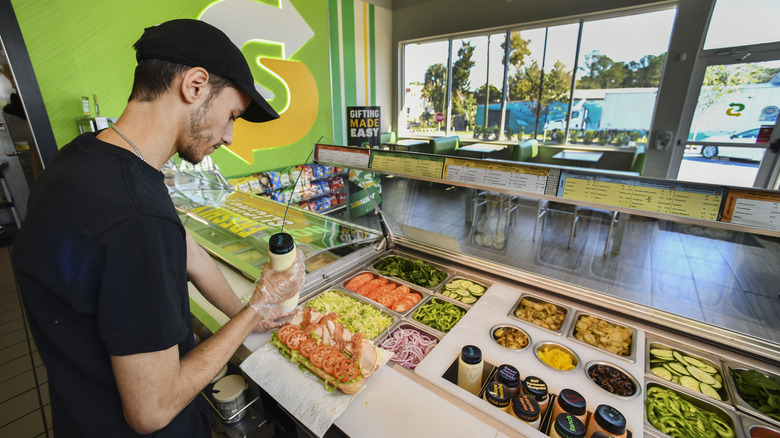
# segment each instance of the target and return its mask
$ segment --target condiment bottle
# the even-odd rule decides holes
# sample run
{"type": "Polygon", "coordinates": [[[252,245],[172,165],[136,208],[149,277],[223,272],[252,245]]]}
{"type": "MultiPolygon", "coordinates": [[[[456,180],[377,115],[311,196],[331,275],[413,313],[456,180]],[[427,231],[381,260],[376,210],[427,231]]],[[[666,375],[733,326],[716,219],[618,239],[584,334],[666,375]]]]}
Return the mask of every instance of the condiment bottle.
{"type": "Polygon", "coordinates": [[[616,409],[608,405],[602,404],[595,409],[588,423],[587,437],[592,437],[596,431],[604,432],[610,434],[616,438],[626,438],[627,434],[626,428],[627,424],[625,417],[616,409]]]}
{"type": "Polygon", "coordinates": [[[575,416],[566,413],[562,413],[555,417],[550,429],[549,434],[550,438],[585,438],[586,434],[586,429],[584,424],[575,416]]]}
{"type": "Polygon", "coordinates": [[[505,385],[511,397],[512,397],[519,393],[520,383],[520,378],[518,370],[513,365],[503,364],[499,366],[495,375],[495,381],[496,381],[505,385]]]}
{"type": "Polygon", "coordinates": [[[493,381],[488,384],[482,397],[489,403],[494,406],[507,412],[509,412],[511,400],[510,396],[506,387],[504,384],[493,381]]]}
{"type": "Polygon", "coordinates": [[[540,409],[540,415],[543,417],[549,406],[549,402],[550,398],[548,394],[548,389],[546,383],[540,378],[533,376],[529,376],[524,379],[522,386],[522,392],[534,397],[538,404],[540,409]]]}
{"type": "Polygon", "coordinates": [[[533,397],[527,394],[518,394],[512,398],[512,413],[518,418],[538,430],[541,420],[541,415],[538,403],[533,397]]]}
{"type": "Polygon", "coordinates": [[[616,438],[616,437],[608,433],[607,433],[600,431],[596,431],[588,438],[616,438]]]}
{"type": "Polygon", "coordinates": [[[554,404],[552,417],[556,418],[563,413],[568,413],[578,418],[582,424],[586,424],[587,418],[586,401],[582,395],[576,391],[571,389],[562,389],[554,404]]]}
{"type": "MultiPolygon", "coordinates": [[[[290,268],[296,258],[296,247],[292,236],[287,233],[281,232],[272,235],[269,240],[269,260],[271,267],[274,271],[281,272],[290,268]]],[[[281,303],[279,308],[283,312],[290,312],[295,308],[299,300],[299,293],[296,293],[295,296],[281,303]]]]}
{"type": "Polygon", "coordinates": [[[481,351],[478,347],[471,345],[467,345],[463,347],[459,360],[457,385],[477,396],[482,385],[483,364],[481,351]]]}

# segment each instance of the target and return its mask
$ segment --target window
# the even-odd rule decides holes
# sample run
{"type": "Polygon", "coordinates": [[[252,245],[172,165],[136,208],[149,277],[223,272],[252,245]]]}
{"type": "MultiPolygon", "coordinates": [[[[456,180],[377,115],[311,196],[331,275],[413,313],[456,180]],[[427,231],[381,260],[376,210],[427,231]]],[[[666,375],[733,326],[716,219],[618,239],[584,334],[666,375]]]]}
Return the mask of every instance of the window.
{"type": "Polygon", "coordinates": [[[445,135],[449,133],[481,140],[519,141],[531,138],[557,143],[595,143],[621,146],[646,142],[676,10],[666,9],[617,17],[585,20],[529,29],[511,29],[465,37],[451,37],[444,41],[404,44],[404,105],[406,120],[400,121],[399,132],[410,134],[445,135]],[[450,52],[452,82],[447,89],[448,47],[450,52]],[[435,122],[436,112],[451,116],[440,124],[435,122]],[[426,109],[416,111],[410,108],[415,102],[426,109]],[[509,40],[508,60],[505,54],[507,36],[509,40]],[[508,88],[504,94],[504,77],[508,88]]]}

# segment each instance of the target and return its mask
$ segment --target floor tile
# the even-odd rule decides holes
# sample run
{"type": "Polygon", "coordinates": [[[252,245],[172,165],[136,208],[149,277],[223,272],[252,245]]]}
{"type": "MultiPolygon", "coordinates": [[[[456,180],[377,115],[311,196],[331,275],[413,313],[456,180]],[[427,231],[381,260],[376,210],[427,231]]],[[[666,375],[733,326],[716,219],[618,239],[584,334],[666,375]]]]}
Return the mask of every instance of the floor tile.
{"type": "Polygon", "coordinates": [[[654,271],[659,271],[674,275],[687,277],[691,277],[691,268],[687,257],[684,255],[671,252],[661,251],[651,251],[651,269],[654,271]]]}
{"type": "Polygon", "coordinates": [[[734,319],[743,321],[754,322],[761,325],[757,320],[758,316],[747,298],[747,294],[740,289],[730,287],[718,284],[707,283],[696,280],[695,282],[700,301],[706,320],[710,321],[709,316],[715,316],[734,319]]]}
{"type": "Polygon", "coordinates": [[[757,316],[759,321],[762,322],[765,328],[780,331],[780,298],[776,297],[768,297],[758,294],[748,293],[744,294],[751,305],[757,316]]]}
{"type": "Polygon", "coordinates": [[[30,354],[28,342],[24,341],[0,350],[0,365],[4,364],[11,361],[23,356],[30,354]]]}
{"type": "Polygon", "coordinates": [[[37,389],[34,388],[1,403],[0,404],[0,426],[4,426],[17,420],[34,411],[40,410],[41,406],[39,401],[37,389]]]}
{"type": "Polygon", "coordinates": [[[31,359],[28,355],[26,355],[1,365],[0,366],[0,382],[2,382],[22,374],[33,369],[31,359]]]}
{"type": "Polygon", "coordinates": [[[773,261],[764,257],[760,258],[750,257],[742,257],[733,261],[732,269],[742,288],[747,291],[769,297],[777,298],[780,291],[780,285],[778,285],[778,275],[777,264],[773,261]]]}
{"type": "Polygon", "coordinates": [[[753,336],[763,339],[768,339],[769,335],[763,325],[757,324],[745,319],[742,319],[720,315],[716,313],[708,313],[704,312],[704,317],[707,322],[717,326],[753,336]]]}
{"type": "Polygon", "coordinates": [[[697,283],[702,282],[714,283],[732,288],[739,288],[740,284],[728,264],[710,261],[705,259],[690,258],[688,259],[693,277],[697,283]]]}
{"type": "Polygon", "coordinates": [[[2,391],[0,391],[0,404],[29,390],[36,388],[36,383],[35,376],[33,371],[29,371],[10,379],[2,383],[2,391]]]}
{"type": "MultiPolygon", "coordinates": [[[[696,287],[693,279],[689,276],[680,276],[659,271],[652,272],[652,305],[655,306],[656,302],[677,303],[688,305],[692,305],[700,309],[700,303],[696,287]]],[[[668,310],[668,308],[663,309],[668,310]]]]}
{"type": "Polygon", "coordinates": [[[0,349],[6,348],[10,346],[14,345],[27,340],[27,333],[24,329],[20,329],[2,336],[0,336],[0,349]]]}
{"type": "Polygon", "coordinates": [[[46,431],[44,427],[43,414],[41,410],[36,410],[0,428],[0,438],[23,438],[39,436],[41,434],[45,434],[46,431]]]}
{"type": "Polygon", "coordinates": [[[701,306],[697,301],[697,303],[675,300],[668,300],[664,298],[656,298],[654,297],[652,301],[652,307],[666,311],[678,315],[690,318],[699,321],[705,321],[701,306]]]}

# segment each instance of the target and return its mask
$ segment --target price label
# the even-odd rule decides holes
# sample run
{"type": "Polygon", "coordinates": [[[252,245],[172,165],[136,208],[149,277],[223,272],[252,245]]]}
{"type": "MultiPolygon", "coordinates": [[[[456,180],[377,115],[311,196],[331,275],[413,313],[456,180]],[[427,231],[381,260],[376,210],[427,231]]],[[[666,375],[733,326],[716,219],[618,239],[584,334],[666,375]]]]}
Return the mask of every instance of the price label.
{"type": "Polygon", "coordinates": [[[318,162],[324,162],[342,167],[355,168],[353,167],[365,168],[369,168],[370,154],[370,149],[359,149],[339,146],[327,145],[318,145],[316,147],[316,153],[315,157],[318,162]]]}

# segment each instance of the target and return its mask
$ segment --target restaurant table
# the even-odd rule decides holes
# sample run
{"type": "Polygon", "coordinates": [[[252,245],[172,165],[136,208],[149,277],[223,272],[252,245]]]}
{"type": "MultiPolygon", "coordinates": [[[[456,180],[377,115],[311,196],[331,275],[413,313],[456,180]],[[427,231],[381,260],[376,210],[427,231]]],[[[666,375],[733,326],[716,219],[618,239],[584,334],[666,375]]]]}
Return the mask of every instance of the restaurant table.
{"type": "Polygon", "coordinates": [[[564,150],[552,156],[553,159],[572,161],[576,163],[576,167],[592,167],[604,156],[603,152],[586,151],[568,150],[564,150]]]}
{"type": "Polygon", "coordinates": [[[467,157],[484,159],[487,158],[504,158],[496,156],[507,148],[507,145],[483,143],[475,143],[470,145],[460,147],[455,151],[457,155],[467,157]]]}
{"type": "Polygon", "coordinates": [[[382,146],[389,146],[391,150],[400,151],[424,152],[428,152],[428,148],[429,142],[425,140],[413,139],[404,139],[395,141],[394,143],[387,143],[382,146]]]}

